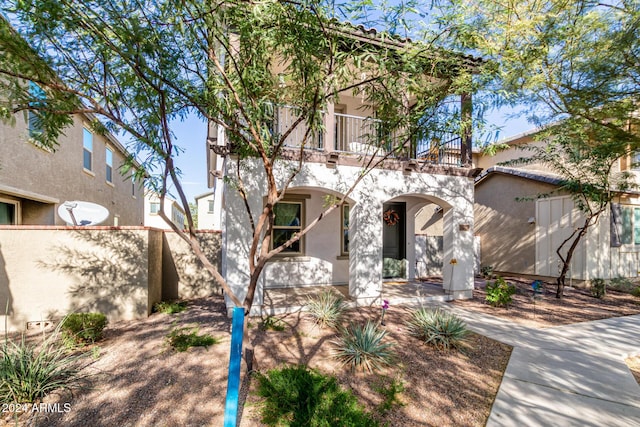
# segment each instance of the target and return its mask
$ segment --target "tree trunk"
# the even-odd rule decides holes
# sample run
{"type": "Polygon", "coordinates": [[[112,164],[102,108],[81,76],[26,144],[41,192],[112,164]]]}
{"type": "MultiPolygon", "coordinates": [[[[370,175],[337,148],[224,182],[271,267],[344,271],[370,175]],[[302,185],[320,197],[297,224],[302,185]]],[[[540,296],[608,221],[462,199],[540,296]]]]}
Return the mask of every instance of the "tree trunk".
{"type": "Polygon", "coordinates": [[[562,269],[558,278],[557,279],[557,285],[556,298],[560,299],[563,298],[563,293],[565,284],[566,276],[568,272],[575,250],[577,246],[583,237],[585,235],[590,224],[591,218],[588,218],[583,225],[579,230],[578,234],[572,242],[568,250],[565,258],[563,258],[560,252],[564,245],[567,241],[563,242],[558,248],[556,252],[560,258],[563,262],[562,269]]]}

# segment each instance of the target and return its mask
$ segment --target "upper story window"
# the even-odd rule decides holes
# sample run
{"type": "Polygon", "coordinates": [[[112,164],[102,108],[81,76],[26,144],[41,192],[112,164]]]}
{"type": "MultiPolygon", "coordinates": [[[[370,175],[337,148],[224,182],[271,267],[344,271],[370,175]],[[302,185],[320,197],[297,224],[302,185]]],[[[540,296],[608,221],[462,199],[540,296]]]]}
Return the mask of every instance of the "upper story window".
{"type": "Polygon", "coordinates": [[[93,171],[93,133],[83,127],[83,168],[88,171],[93,171]]]}
{"type": "Polygon", "coordinates": [[[211,213],[210,214],[214,212],[214,200],[208,200],[208,209],[207,213],[211,213]]]}
{"type": "MultiPolygon", "coordinates": [[[[36,138],[42,135],[43,131],[43,125],[41,120],[40,113],[36,111],[29,110],[27,116],[28,133],[30,138],[36,138]]],[[[40,100],[44,101],[46,99],[46,95],[43,89],[35,83],[29,81],[29,92],[31,97],[36,100],[40,100]]],[[[32,101],[28,104],[32,107],[36,107],[42,103],[38,101],[32,101]]]]}
{"type": "Polygon", "coordinates": [[[131,177],[131,193],[132,197],[136,197],[136,182],[135,175],[134,173],[131,177]]]}
{"type": "Polygon", "coordinates": [[[160,202],[150,202],[150,213],[152,214],[156,214],[159,212],[160,208],[160,202]]]}
{"type": "Polygon", "coordinates": [[[640,171],[640,151],[633,153],[630,160],[631,160],[630,169],[636,171],[640,171]]]}
{"type": "MultiPolygon", "coordinates": [[[[300,233],[303,227],[303,215],[304,201],[283,201],[278,203],[274,207],[274,223],[272,233],[272,248],[278,247],[286,242],[296,234],[300,233]]],[[[283,250],[282,253],[287,254],[303,254],[303,249],[302,238],[283,250]]]]}
{"type": "Polygon", "coordinates": [[[106,181],[109,183],[113,183],[113,151],[109,148],[107,147],[105,151],[106,159],[106,181]]]}

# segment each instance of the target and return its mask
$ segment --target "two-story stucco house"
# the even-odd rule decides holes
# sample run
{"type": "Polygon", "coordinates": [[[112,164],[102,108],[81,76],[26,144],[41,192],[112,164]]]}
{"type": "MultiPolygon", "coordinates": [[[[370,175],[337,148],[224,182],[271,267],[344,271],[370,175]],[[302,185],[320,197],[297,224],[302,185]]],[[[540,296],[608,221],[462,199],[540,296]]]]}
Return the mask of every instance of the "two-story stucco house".
{"type": "MultiPolygon", "coordinates": [[[[454,298],[471,298],[474,283],[473,178],[479,171],[472,166],[471,131],[461,131],[425,141],[417,141],[404,157],[390,156],[369,172],[347,197],[347,203],[325,217],[300,240],[269,261],[262,273],[253,308],[262,306],[264,289],[292,287],[347,285],[350,297],[359,303],[369,304],[379,297],[384,282],[390,280],[414,280],[419,274],[421,260],[416,258],[416,216],[426,205],[440,214],[443,239],[442,260],[438,270],[442,272],[444,290],[454,298]]],[[[322,212],[328,197],[342,196],[361,173],[365,162],[373,156],[385,156],[386,150],[373,150],[366,140],[378,131],[375,105],[368,105],[361,94],[348,90],[327,105],[323,113],[323,130],[304,146],[302,167],[288,187],[285,198],[274,207],[273,245],[280,244],[302,229],[322,212]]],[[[244,200],[233,182],[239,159],[231,147],[229,154],[214,148],[229,145],[223,130],[211,126],[208,143],[211,148],[209,167],[210,187],[214,187],[214,199],[221,202],[222,258],[222,274],[237,295],[244,296],[249,276],[249,249],[252,231],[244,200]]],[[[257,159],[242,159],[244,169],[255,171],[245,182],[246,199],[252,212],[261,212],[267,191],[266,179],[257,159]]],[[[287,170],[295,167],[299,160],[303,130],[288,135],[284,153],[275,173],[278,183],[284,183],[287,170]]],[[[348,36],[367,43],[385,43],[385,36],[374,31],[354,28],[348,36]]],[[[275,107],[274,125],[277,129],[296,119],[288,106],[275,107]]],[[[471,94],[454,94],[463,111],[471,109],[471,94]]],[[[473,68],[479,59],[459,55],[460,63],[473,68]]],[[[401,48],[411,41],[393,39],[393,45],[401,48]]],[[[400,145],[402,141],[394,140],[392,146],[400,145]]]]}
{"type": "Polygon", "coordinates": [[[38,132],[37,121],[33,120],[32,113],[18,113],[15,118],[15,125],[0,123],[0,225],[65,225],[57,213],[58,207],[66,201],[87,201],[101,205],[108,209],[109,215],[102,225],[143,225],[143,184],[133,181],[130,174],[122,176],[120,169],[128,154],[120,142],[110,134],[100,135],[92,131],[89,125],[93,117],[79,115],[73,116],[73,124],[64,130],[58,141],[55,151],[39,146],[31,136],[33,132],[38,132]]]}

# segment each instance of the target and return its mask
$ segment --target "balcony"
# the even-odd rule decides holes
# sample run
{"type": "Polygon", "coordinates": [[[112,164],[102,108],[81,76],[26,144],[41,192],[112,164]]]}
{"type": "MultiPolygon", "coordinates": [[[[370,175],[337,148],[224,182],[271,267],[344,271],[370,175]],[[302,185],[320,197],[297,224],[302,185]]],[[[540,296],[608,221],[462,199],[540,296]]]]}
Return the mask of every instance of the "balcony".
{"type": "Polygon", "coordinates": [[[305,123],[296,123],[299,116],[295,107],[281,106],[276,109],[276,117],[271,128],[275,134],[283,136],[288,132],[284,141],[284,147],[300,149],[304,140],[304,150],[315,152],[332,152],[345,155],[370,156],[386,156],[391,159],[404,160],[416,160],[422,165],[435,165],[461,167],[470,165],[470,160],[464,160],[471,152],[470,144],[463,144],[463,136],[452,133],[443,132],[435,134],[428,138],[413,138],[410,143],[404,144],[399,137],[385,131],[382,121],[374,118],[339,113],[329,114],[322,112],[326,132],[310,131],[305,123]],[[403,148],[397,147],[403,144],[403,148]]]}

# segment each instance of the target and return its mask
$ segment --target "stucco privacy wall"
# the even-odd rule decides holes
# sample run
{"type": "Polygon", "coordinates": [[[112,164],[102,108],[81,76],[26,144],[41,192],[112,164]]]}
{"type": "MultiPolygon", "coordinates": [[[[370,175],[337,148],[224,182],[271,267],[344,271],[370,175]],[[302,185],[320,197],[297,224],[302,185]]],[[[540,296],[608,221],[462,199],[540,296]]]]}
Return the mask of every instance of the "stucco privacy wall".
{"type": "MultiPolygon", "coordinates": [[[[446,175],[415,174],[405,175],[402,171],[374,169],[363,179],[349,196],[351,205],[350,222],[349,291],[351,295],[365,303],[378,297],[382,284],[382,208],[384,203],[395,198],[411,197],[434,201],[443,206],[444,248],[443,256],[446,264],[453,258],[458,261],[454,268],[445,268],[443,272],[445,285],[455,297],[469,297],[473,288],[473,182],[471,178],[446,175]]],[[[225,188],[225,216],[223,222],[223,251],[222,270],[233,289],[242,297],[246,294],[246,287],[249,282],[248,256],[252,233],[249,219],[243,202],[233,182],[237,160],[230,160],[227,164],[227,176],[231,177],[225,188]]],[[[342,165],[328,169],[323,163],[303,163],[302,169],[290,185],[289,190],[298,193],[307,193],[312,190],[336,195],[345,193],[361,172],[362,168],[342,165]]],[[[251,210],[256,218],[262,208],[263,198],[266,193],[266,180],[258,159],[245,159],[241,166],[245,189],[251,210]]],[[[276,175],[279,183],[283,183],[287,175],[297,163],[283,161],[278,164],[276,175]]],[[[254,306],[262,305],[262,291],[258,289],[254,306]]],[[[307,215],[307,223],[315,218],[307,215]]],[[[280,281],[289,280],[289,277],[281,277],[280,281]]]]}
{"type": "MultiPolygon", "coordinates": [[[[54,319],[73,311],[98,311],[106,314],[111,322],[146,317],[156,302],[177,297],[203,296],[219,293],[218,288],[211,280],[205,280],[188,246],[173,233],[166,234],[161,230],[138,227],[5,227],[0,227],[0,328],[4,328],[6,318],[10,330],[23,330],[28,322],[54,319]]],[[[214,260],[219,258],[219,233],[206,233],[201,238],[205,252],[211,254],[214,260]]]]}

